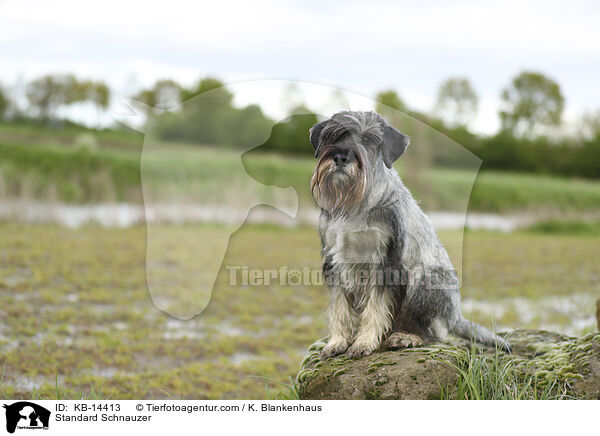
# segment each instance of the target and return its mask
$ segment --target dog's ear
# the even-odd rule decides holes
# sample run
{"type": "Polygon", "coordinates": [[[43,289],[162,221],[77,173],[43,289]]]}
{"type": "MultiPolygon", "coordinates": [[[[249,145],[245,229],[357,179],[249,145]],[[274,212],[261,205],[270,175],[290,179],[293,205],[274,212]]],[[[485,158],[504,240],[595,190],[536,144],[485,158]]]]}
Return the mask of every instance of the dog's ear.
{"type": "Polygon", "coordinates": [[[314,125],[309,131],[310,141],[315,151],[315,158],[318,154],[321,132],[329,120],[325,120],[314,125]]]}
{"type": "Polygon", "coordinates": [[[385,165],[389,168],[391,168],[394,161],[398,159],[404,152],[410,143],[410,138],[393,127],[386,123],[384,127],[383,144],[383,148],[382,152],[385,165]]]}

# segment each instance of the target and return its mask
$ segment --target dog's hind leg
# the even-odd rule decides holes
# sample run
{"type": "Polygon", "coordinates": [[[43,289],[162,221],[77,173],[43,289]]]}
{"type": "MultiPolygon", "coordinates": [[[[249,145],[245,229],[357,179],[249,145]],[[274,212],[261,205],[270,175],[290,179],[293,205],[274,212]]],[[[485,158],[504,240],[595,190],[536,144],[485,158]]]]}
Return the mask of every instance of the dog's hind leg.
{"type": "Polygon", "coordinates": [[[403,332],[394,332],[385,340],[385,345],[388,349],[392,350],[404,348],[418,347],[424,345],[423,339],[419,336],[414,334],[403,332]]]}

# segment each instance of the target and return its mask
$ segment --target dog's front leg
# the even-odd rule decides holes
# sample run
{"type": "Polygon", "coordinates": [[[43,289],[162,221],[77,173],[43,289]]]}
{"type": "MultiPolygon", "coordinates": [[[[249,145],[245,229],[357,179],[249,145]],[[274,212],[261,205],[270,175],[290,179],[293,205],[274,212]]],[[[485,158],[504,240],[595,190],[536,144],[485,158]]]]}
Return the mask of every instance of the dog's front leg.
{"type": "Polygon", "coordinates": [[[329,331],[329,337],[328,344],[322,349],[322,358],[327,358],[344,353],[347,349],[351,341],[355,322],[356,315],[348,296],[342,289],[337,287],[332,287],[328,311],[329,331]]]}
{"type": "Polygon", "coordinates": [[[349,356],[353,358],[369,355],[379,347],[384,336],[391,329],[392,319],[392,306],[393,302],[389,293],[377,287],[373,287],[369,293],[363,309],[360,315],[360,322],[358,331],[354,341],[348,352],[349,356]]]}

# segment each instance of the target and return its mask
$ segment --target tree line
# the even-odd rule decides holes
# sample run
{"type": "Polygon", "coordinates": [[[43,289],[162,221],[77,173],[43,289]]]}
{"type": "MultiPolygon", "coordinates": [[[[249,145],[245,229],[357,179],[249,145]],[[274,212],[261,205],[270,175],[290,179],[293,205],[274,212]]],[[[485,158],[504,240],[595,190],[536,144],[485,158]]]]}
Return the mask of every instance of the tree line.
{"type": "Polygon", "coordinates": [[[100,110],[105,110],[109,107],[111,93],[108,85],[101,81],[81,80],[70,74],[59,74],[55,75],[46,75],[33,80],[26,85],[26,95],[28,106],[27,111],[22,111],[15,102],[11,101],[8,92],[0,86],[0,120],[17,120],[25,118],[31,118],[43,121],[53,120],[59,117],[58,110],[76,103],[90,102],[100,110]]]}
{"type": "MultiPolygon", "coordinates": [[[[440,85],[435,105],[429,114],[410,109],[394,89],[383,90],[376,95],[376,110],[384,115],[392,108],[407,113],[441,131],[482,158],[484,167],[498,169],[540,172],[587,177],[600,177],[600,112],[585,115],[578,127],[580,133],[575,136],[567,136],[561,133],[565,100],[558,83],[541,72],[523,71],[514,77],[501,93],[501,105],[499,110],[500,130],[493,136],[474,135],[469,127],[476,116],[479,104],[478,95],[467,78],[461,77],[448,78],[440,85]]],[[[141,90],[133,97],[144,104],[153,121],[154,130],[163,140],[232,146],[248,142],[255,143],[273,123],[257,104],[240,108],[233,106],[233,95],[217,78],[207,77],[188,89],[172,80],[159,80],[153,86],[141,90]],[[168,110],[179,106],[184,102],[185,110],[168,110]],[[211,90],[201,99],[192,98],[211,90]]],[[[0,87],[0,119],[34,118],[43,122],[60,118],[60,109],[76,103],[89,102],[100,110],[108,109],[111,95],[109,87],[101,81],[81,80],[72,75],[47,75],[31,81],[26,87],[27,108],[24,112],[17,110],[8,93],[0,87]]],[[[307,144],[307,130],[317,122],[316,116],[299,100],[289,110],[289,117],[274,126],[271,135],[261,149],[298,154],[312,153],[307,144]]],[[[440,165],[456,166],[460,164],[441,154],[433,159],[440,165]]]]}

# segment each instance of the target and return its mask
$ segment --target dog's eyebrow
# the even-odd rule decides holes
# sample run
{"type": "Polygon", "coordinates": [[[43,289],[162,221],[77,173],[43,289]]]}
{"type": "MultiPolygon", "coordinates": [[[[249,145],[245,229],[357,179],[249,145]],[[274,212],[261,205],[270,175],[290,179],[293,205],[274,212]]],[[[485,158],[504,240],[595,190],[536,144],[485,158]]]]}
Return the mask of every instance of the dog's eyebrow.
{"type": "Polygon", "coordinates": [[[321,134],[321,138],[323,142],[328,143],[334,143],[346,136],[351,135],[353,129],[348,128],[351,127],[335,121],[332,121],[326,125],[321,134]]]}
{"type": "Polygon", "coordinates": [[[383,138],[383,134],[381,129],[377,126],[370,126],[362,132],[362,136],[366,136],[373,140],[381,141],[383,138]]]}

